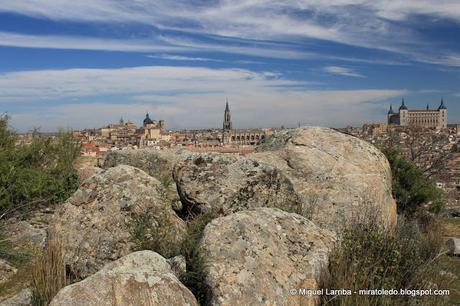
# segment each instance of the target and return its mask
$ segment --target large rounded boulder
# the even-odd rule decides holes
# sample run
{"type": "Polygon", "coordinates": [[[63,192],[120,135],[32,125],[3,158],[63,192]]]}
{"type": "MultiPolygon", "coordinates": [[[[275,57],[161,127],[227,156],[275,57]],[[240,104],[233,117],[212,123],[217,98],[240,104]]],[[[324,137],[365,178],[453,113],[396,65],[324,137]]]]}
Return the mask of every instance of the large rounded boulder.
{"type": "Polygon", "coordinates": [[[301,208],[299,200],[294,192],[292,183],[277,169],[264,163],[229,154],[213,153],[194,153],[175,166],[174,177],[181,200],[187,213],[202,213],[214,209],[222,210],[229,213],[245,209],[260,207],[278,207],[287,211],[297,212],[301,208]]]}
{"type": "Polygon", "coordinates": [[[82,281],[65,287],[59,291],[50,304],[50,306],[94,306],[133,305],[161,305],[180,306],[184,305],[195,306],[199,306],[193,294],[176,278],[167,261],[157,253],[150,251],[142,251],[130,254],[106,265],[102,270],[82,281]]]}
{"type": "Polygon", "coordinates": [[[355,218],[370,215],[378,218],[387,226],[392,227],[396,222],[396,203],[392,196],[391,169],[385,155],[372,145],[360,139],[327,128],[317,127],[304,127],[302,128],[282,131],[267,139],[262,145],[257,148],[257,152],[250,154],[250,158],[270,165],[276,168],[291,181],[295,193],[300,199],[302,203],[302,214],[310,219],[320,226],[335,231],[340,231],[343,225],[349,223],[355,218]]]}
{"type": "Polygon", "coordinates": [[[72,273],[78,278],[83,278],[99,270],[106,263],[117,259],[135,250],[136,246],[131,235],[132,221],[141,216],[150,215],[161,221],[152,226],[168,226],[158,232],[168,232],[179,242],[185,236],[186,228],[185,222],[180,219],[171,208],[171,204],[161,191],[161,185],[158,180],[150,176],[143,171],[127,165],[120,165],[106,170],[85,180],[78,190],[61,206],[57,209],[50,223],[49,235],[61,241],[65,252],[65,260],[72,273]]]}
{"type": "Polygon", "coordinates": [[[317,289],[321,271],[328,265],[328,255],[335,241],[334,234],[329,231],[320,228],[310,221],[300,215],[271,208],[259,208],[252,210],[242,211],[223,217],[214,220],[206,226],[200,246],[206,262],[206,284],[210,289],[211,305],[314,305],[318,301],[313,297],[293,296],[291,290],[303,288],[317,289]]]}
{"type": "Polygon", "coordinates": [[[143,148],[145,149],[131,150],[119,150],[108,153],[105,159],[103,166],[106,169],[120,165],[129,165],[135,167],[144,171],[150,175],[160,180],[171,176],[174,167],[177,162],[180,161],[190,154],[189,150],[181,149],[165,149],[161,150],[150,148],[143,148]]]}

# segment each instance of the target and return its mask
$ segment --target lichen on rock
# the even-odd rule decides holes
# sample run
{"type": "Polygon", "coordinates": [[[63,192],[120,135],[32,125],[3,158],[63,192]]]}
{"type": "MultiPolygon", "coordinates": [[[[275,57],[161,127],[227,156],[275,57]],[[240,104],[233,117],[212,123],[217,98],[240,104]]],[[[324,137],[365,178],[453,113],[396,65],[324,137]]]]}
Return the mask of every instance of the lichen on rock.
{"type": "Polygon", "coordinates": [[[327,266],[329,253],[336,239],[333,233],[318,227],[310,221],[300,215],[271,208],[259,208],[252,210],[245,210],[223,217],[214,220],[206,226],[201,244],[201,248],[206,259],[206,281],[211,291],[211,305],[315,305],[315,299],[303,297],[301,304],[296,296],[290,296],[289,289],[306,288],[314,288],[317,284],[323,268],[327,266]]]}

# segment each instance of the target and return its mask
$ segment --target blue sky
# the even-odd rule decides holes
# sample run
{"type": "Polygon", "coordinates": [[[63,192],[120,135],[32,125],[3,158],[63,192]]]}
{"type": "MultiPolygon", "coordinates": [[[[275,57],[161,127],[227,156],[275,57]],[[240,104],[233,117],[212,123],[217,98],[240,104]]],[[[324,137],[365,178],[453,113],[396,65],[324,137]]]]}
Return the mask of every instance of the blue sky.
{"type": "Polygon", "coordinates": [[[443,97],[449,110],[449,123],[460,122],[460,2],[456,0],[372,0],[276,0],[78,0],[0,0],[0,111],[12,115],[12,126],[22,132],[38,126],[45,132],[67,127],[74,129],[98,127],[117,120],[122,116],[139,125],[148,111],[154,119],[166,119],[168,129],[221,127],[226,97],[230,102],[234,125],[238,128],[309,124],[337,127],[384,121],[389,104],[398,105],[404,96],[409,108],[437,107],[443,97]]]}

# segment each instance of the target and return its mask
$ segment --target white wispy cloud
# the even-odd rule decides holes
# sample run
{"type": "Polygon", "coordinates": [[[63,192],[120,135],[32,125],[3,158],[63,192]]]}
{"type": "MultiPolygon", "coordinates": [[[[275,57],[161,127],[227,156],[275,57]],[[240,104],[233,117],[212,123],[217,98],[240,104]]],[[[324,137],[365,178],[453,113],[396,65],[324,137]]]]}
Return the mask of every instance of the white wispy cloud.
{"type": "MultiPolygon", "coordinates": [[[[253,40],[254,41],[267,40],[289,43],[295,38],[314,38],[375,49],[381,49],[403,54],[409,58],[413,58],[442,65],[458,64],[456,57],[449,57],[448,53],[438,61],[429,51],[433,45],[420,39],[419,35],[404,24],[412,16],[428,15],[437,18],[447,18],[460,21],[460,3],[456,0],[420,0],[414,1],[392,0],[331,0],[327,1],[307,0],[256,0],[221,0],[217,1],[169,0],[159,0],[155,1],[141,0],[136,1],[126,0],[111,1],[107,0],[46,0],[26,0],[22,1],[3,1],[0,11],[12,12],[42,18],[57,20],[72,20],[90,22],[108,22],[141,23],[151,25],[158,29],[163,29],[253,40]]],[[[233,52],[241,54],[249,50],[251,55],[256,55],[258,50],[262,56],[286,57],[304,58],[308,53],[295,51],[289,55],[287,50],[266,50],[262,44],[254,47],[244,46],[218,46],[223,42],[205,43],[196,41],[185,44],[182,40],[182,44],[171,44],[178,47],[205,48],[221,52],[233,52]]],[[[19,39],[9,43],[32,47],[32,44],[19,39]]],[[[59,48],[59,43],[39,43],[35,44],[59,48]]],[[[149,49],[142,44],[134,44],[133,49],[149,49]]],[[[115,49],[119,42],[115,41],[111,47],[115,49]]],[[[101,44],[94,42],[93,46],[99,48],[101,44]]]]}
{"type": "Polygon", "coordinates": [[[357,72],[352,69],[344,67],[334,66],[327,66],[323,68],[323,71],[327,72],[327,73],[340,75],[344,76],[355,77],[364,77],[363,75],[357,72]]]}
{"type": "Polygon", "coordinates": [[[146,57],[151,58],[167,60],[180,61],[189,61],[208,62],[222,62],[222,60],[209,58],[198,57],[194,57],[178,55],[164,54],[160,54],[162,55],[146,55],[146,57]]]}
{"type": "Polygon", "coordinates": [[[270,126],[291,125],[297,122],[322,125],[339,126],[349,124],[360,124],[362,120],[374,121],[380,119],[381,106],[378,101],[402,96],[408,91],[400,89],[315,90],[309,88],[307,83],[285,79],[281,75],[269,71],[261,72],[239,69],[214,69],[198,67],[182,67],[147,66],[142,67],[111,69],[79,69],[30,71],[3,73],[0,78],[0,107],[13,115],[13,126],[24,131],[38,125],[45,130],[52,130],[58,127],[68,127],[77,128],[101,126],[122,116],[137,121],[141,120],[145,111],[149,111],[158,119],[162,118],[167,120],[171,128],[192,128],[215,127],[220,125],[225,97],[229,97],[236,127],[254,127],[254,121],[259,126],[270,126]],[[118,103],[110,102],[109,97],[118,96],[118,103]],[[361,113],[360,118],[355,117],[355,113],[361,113]]]}
{"type": "MultiPolygon", "coordinates": [[[[116,51],[139,52],[172,52],[187,53],[201,51],[214,51],[228,53],[249,55],[261,57],[278,58],[288,58],[303,59],[318,56],[312,53],[301,51],[290,50],[278,44],[271,43],[262,43],[250,46],[240,45],[235,45],[231,46],[219,44],[204,43],[199,41],[187,40],[164,36],[160,36],[156,38],[144,39],[122,39],[98,38],[79,36],[47,35],[30,35],[5,32],[0,32],[0,46],[59,49],[84,50],[116,51]]],[[[206,58],[201,58],[177,55],[166,55],[164,59],[177,60],[191,60],[204,61],[206,58]]],[[[212,61],[220,61],[216,59],[208,59],[212,61]]]]}
{"type": "Polygon", "coordinates": [[[191,49],[170,45],[160,41],[151,40],[125,39],[93,38],[94,37],[72,36],[44,35],[29,35],[6,32],[0,32],[0,46],[11,46],[16,47],[39,48],[65,49],[88,50],[118,51],[141,52],[151,52],[156,51],[160,52],[169,51],[188,51],[191,49]]]}

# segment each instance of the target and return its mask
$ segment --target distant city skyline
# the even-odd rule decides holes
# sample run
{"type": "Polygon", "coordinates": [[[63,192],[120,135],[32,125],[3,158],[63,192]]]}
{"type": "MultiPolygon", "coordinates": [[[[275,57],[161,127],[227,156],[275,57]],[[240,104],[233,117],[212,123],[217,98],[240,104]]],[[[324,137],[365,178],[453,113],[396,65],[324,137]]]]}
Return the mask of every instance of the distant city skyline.
{"type": "Polygon", "coordinates": [[[357,126],[371,122],[385,122],[389,105],[397,106],[403,97],[410,108],[437,107],[442,97],[449,110],[449,123],[460,122],[460,2],[453,0],[437,1],[333,0],[326,3],[311,0],[263,1],[236,0],[118,1],[94,0],[30,0],[26,1],[3,1],[0,10],[0,113],[7,112],[12,118],[11,125],[21,133],[38,126],[44,131],[54,131],[60,128],[76,129],[100,127],[123,117],[140,125],[147,111],[154,119],[166,119],[168,129],[220,128],[227,96],[231,105],[233,128],[295,126],[299,123],[334,127],[357,126]]]}

